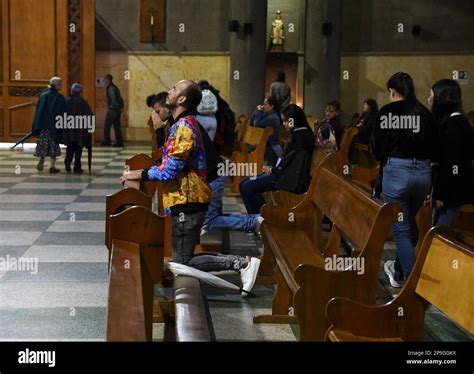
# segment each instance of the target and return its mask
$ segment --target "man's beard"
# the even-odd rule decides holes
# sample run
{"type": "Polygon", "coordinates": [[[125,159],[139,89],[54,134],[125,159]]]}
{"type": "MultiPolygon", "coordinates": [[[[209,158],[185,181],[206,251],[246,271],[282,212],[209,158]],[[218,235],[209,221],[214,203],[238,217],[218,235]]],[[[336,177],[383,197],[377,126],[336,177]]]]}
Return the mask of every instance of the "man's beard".
{"type": "Polygon", "coordinates": [[[165,105],[166,108],[170,111],[172,111],[178,107],[177,103],[168,103],[168,101],[165,105]]]}

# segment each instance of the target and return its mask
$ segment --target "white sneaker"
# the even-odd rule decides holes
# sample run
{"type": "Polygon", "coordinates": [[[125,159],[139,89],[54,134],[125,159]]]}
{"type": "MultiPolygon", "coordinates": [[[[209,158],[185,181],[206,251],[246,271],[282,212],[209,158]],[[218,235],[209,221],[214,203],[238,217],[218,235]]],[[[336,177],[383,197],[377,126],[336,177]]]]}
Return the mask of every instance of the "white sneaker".
{"type": "Polygon", "coordinates": [[[384,263],[384,270],[388,277],[390,282],[390,285],[395,288],[402,288],[404,284],[404,282],[403,281],[399,281],[395,279],[395,261],[393,260],[389,260],[384,263]]]}
{"type": "Polygon", "coordinates": [[[261,261],[260,259],[253,257],[248,264],[246,268],[240,270],[241,279],[242,283],[242,289],[241,296],[246,297],[250,293],[255,283],[259,268],[261,261]]]}

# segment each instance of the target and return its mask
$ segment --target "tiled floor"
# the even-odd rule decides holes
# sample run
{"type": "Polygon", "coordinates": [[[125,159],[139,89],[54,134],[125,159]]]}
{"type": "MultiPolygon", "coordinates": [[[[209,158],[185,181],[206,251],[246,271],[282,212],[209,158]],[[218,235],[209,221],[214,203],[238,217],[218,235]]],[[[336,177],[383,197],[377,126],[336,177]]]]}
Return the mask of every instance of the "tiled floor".
{"type": "MultiPolygon", "coordinates": [[[[137,153],[148,153],[148,147],[138,146],[129,146],[125,149],[95,148],[91,173],[80,176],[61,173],[57,175],[36,171],[32,148],[15,151],[0,147],[0,259],[19,259],[37,261],[37,268],[29,268],[22,271],[7,271],[0,269],[0,340],[104,340],[105,333],[108,284],[107,269],[107,251],[104,245],[104,226],[105,196],[119,190],[119,178],[124,160],[137,153]]],[[[297,327],[286,325],[254,325],[251,320],[254,314],[270,313],[274,286],[257,286],[246,300],[239,295],[207,287],[206,291],[214,328],[218,341],[242,340],[247,341],[294,341],[297,337],[297,327]]],[[[469,340],[468,336],[436,310],[430,309],[427,318],[426,338],[436,340],[469,340]]],[[[231,253],[255,256],[262,253],[262,243],[252,234],[230,232],[231,253]]],[[[391,299],[395,290],[388,286],[388,281],[381,267],[378,291],[378,302],[385,302],[391,299]]],[[[225,197],[223,209],[227,212],[245,212],[240,199],[225,197]]],[[[394,257],[393,243],[388,243],[383,259],[394,257]]],[[[155,325],[154,336],[157,341],[162,340],[162,326],[155,325]]],[[[239,276],[230,274],[225,277],[229,280],[238,283],[239,276]]],[[[158,286],[155,295],[160,296],[162,291],[158,286]]],[[[60,159],[57,167],[64,168],[60,159]]]]}

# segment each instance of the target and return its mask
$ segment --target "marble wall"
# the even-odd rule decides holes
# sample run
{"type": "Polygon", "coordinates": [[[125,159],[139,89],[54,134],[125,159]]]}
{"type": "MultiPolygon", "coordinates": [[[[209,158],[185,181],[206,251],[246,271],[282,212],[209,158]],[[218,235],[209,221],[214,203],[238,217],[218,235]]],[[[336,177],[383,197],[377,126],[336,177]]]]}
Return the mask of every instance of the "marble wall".
{"type": "Polygon", "coordinates": [[[341,80],[341,102],[346,113],[360,112],[364,100],[370,97],[376,99],[381,107],[389,102],[386,87],[386,83],[392,74],[400,71],[404,71],[410,74],[414,80],[417,95],[419,100],[426,105],[431,86],[435,81],[445,78],[452,78],[454,70],[468,70],[471,76],[470,83],[462,85],[464,108],[467,112],[474,109],[474,84],[473,80],[474,66],[474,54],[439,54],[417,55],[368,55],[346,56],[342,57],[341,72],[347,71],[349,75],[349,80],[341,80]]]}
{"type": "MultiPolygon", "coordinates": [[[[150,111],[145,102],[148,95],[169,89],[173,84],[182,79],[189,79],[197,81],[201,79],[206,79],[218,89],[224,99],[228,101],[229,91],[229,67],[230,59],[228,54],[224,53],[200,54],[156,54],[116,52],[96,52],[96,69],[97,77],[103,77],[110,72],[114,77],[114,82],[120,89],[125,102],[125,108],[122,118],[122,126],[126,140],[130,141],[141,140],[149,141],[150,137],[147,121],[150,111]]],[[[106,110],[106,103],[105,88],[97,86],[96,101],[97,131],[97,139],[101,140],[103,136],[103,126],[106,110]]]]}

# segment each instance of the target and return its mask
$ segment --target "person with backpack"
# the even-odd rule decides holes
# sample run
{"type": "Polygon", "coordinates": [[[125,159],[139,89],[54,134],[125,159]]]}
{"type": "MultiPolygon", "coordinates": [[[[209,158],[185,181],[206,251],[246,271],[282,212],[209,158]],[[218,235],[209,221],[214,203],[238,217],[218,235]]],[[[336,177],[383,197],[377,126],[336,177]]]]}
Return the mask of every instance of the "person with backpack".
{"type": "Polygon", "coordinates": [[[105,81],[106,85],[106,91],[108,111],[105,118],[104,131],[104,142],[101,144],[104,146],[111,146],[111,140],[110,135],[111,127],[113,126],[115,134],[116,142],[113,146],[116,147],[124,147],[121,126],[121,112],[124,107],[124,102],[120,90],[113,82],[113,77],[111,74],[107,74],[105,81]]]}
{"type": "Polygon", "coordinates": [[[379,161],[386,161],[383,167],[382,190],[384,202],[398,204],[402,211],[398,221],[391,225],[397,249],[397,259],[384,262],[384,269],[392,287],[402,287],[404,282],[409,276],[413,268],[415,260],[414,244],[415,240],[415,218],[431,188],[431,169],[430,162],[437,159],[437,150],[438,138],[436,124],[430,111],[419,102],[415,94],[414,82],[408,73],[398,72],[387,81],[387,88],[390,102],[379,111],[371,140],[371,149],[375,159],[379,161]]]}
{"type": "Polygon", "coordinates": [[[197,119],[200,124],[206,131],[208,135],[212,142],[214,142],[217,130],[217,123],[216,114],[218,110],[218,101],[216,96],[208,89],[203,89],[202,92],[202,99],[197,109],[198,112],[197,119]]]}
{"type": "Polygon", "coordinates": [[[198,84],[202,91],[209,90],[217,99],[217,111],[215,114],[217,125],[216,134],[214,138],[214,143],[219,153],[227,157],[231,157],[232,155],[235,138],[235,114],[231,109],[229,105],[220,95],[220,91],[214,87],[206,80],[201,80],[198,84]]]}

